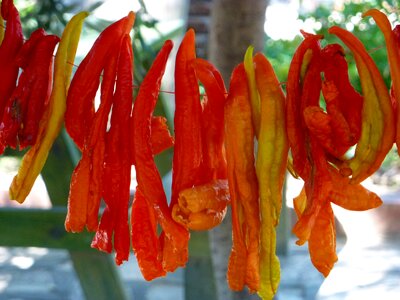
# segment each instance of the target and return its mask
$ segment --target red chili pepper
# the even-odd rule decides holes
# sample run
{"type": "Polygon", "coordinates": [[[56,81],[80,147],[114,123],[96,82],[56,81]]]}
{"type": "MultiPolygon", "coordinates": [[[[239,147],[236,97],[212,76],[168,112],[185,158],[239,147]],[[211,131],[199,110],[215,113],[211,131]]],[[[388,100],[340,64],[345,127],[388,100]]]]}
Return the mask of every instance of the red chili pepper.
{"type": "Polygon", "coordinates": [[[158,154],[171,147],[174,145],[174,140],[169,131],[167,124],[167,118],[160,116],[153,116],[151,120],[151,140],[152,150],[154,155],[158,154]]]}
{"type": "Polygon", "coordinates": [[[151,119],[156,103],[162,78],[167,60],[173,45],[171,41],[167,40],[158,54],[142,83],[137,97],[135,101],[133,112],[133,132],[135,144],[134,151],[136,174],[139,189],[143,194],[150,208],[154,210],[156,217],[164,232],[163,239],[163,267],[165,271],[172,271],[186,262],[188,253],[188,235],[187,230],[173,220],[168,206],[160,175],[156,167],[153,156],[153,150],[151,144],[151,119]]]}
{"type": "Polygon", "coordinates": [[[12,0],[3,0],[1,3],[1,14],[3,19],[7,21],[7,29],[6,27],[4,38],[0,46],[0,79],[1,77],[0,86],[0,121],[1,123],[4,109],[12,93],[15,88],[18,75],[18,67],[16,63],[16,57],[23,43],[23,34],[19,15],[18,11],[14,5],[12,0]]]}
{"type": "Polygon", "coordinates": [[[136,189],[134,199],[132,204],[131,221],[131,225],[132,247],[136,256],[140,270],[144,278],[148,281],[163,276],[167,273],[163,268],[162,263],[162,249],[157,234],[157,221],[155,212],[153,207],[149,206],[140,189],[136,189]]]}
{"type": "MultiPolygon", "coordinates": [[[[300,175],[303,179],[307,177],[310,172],[311,167],[307,158],[307,148],[305,147],[306,139],[306,129],[303,118],[304,105],[301,99],[305,99],[303,95],[303,81],[305,81],[305,72],[309,66],[310,62],[315,55],[319,55],[320,50],[319,41],[322,37],[320,36],[306,35],[304,40],[297,49],[293,57],[289,70],[287,84],[287,107],[286,111],[287,131],[289,143],[293,160],[293,167],[296,173],[300,175]]],[[[310,88],[316,89],[318,88],[312,87],[312,80],[317,78],[315,72],[310,81],[309,79],[310,88]]]]}
{"type": "Polygon", "coordinates": [[[94,100],[100,81],[100,75],[106,64],[109,57],[115,50],[115,45],[119,45],[125,35],[129,33],[132,27],[135,17],[132,11],[127,16],[107,27],[99,36],[91,49],[79,66],[74,76],[69,89],[67,101],[67,107],[65,117],[65,125],[67,131],[80,150],[83,150],[85,137],[90,129],[94,120],[95,111],[94,100]]]}
{"type": "Polygon", "coordinates": [[[51,91],[53,68],[53,56],[54,49],[59,40],[58,36],[52,35],[46,35],[43,29],[39,29],[33,33],[30,39],[22,47],[16,58],[16,62],[23,70],[18,81],[18,84],[8,101],[3,115],[3,119],[1,124],[0,139],[1,148],[0,153],[6,145],[15,148],[19,142],[19,148],[22,149],[35,143],[38,132],[39,123],[44,116],[44,111],[48,103],[51,91]]]}
{"type": "Polygon", "coordinates": [[[98,212],[100,204],[102,185],[103,168],[105,148],[105,139],[108,117],[112,103],[114,86],[114,82],[116,74],[118,55],[118,48],[114,48],[116,49],[112,55],[108,57],[104,70],[103,78],[101,86],[101,102],[99,108],[93,118],[92,124],[86,136],[81,160],[80,161],[74,171],[71,178],[70,192],[68,202],[68,212],[65,225],[67,231],[80,232],[86,226],[89,231],[96,231],[98,223],[98,212]]]}
{"type": "Polygon", "coordinates": [[[118,265],[129,258],[130,242],[130,238],[128,222],[128,213],[130,194],[130,170],[131,172],[130,158],[129,137],[130,139],[129,122],[131,113],[133,97],[132,82],[133,82],[132,69],[133,56],[130,35],[126,35],[123,41],[119,57],[117,76],[116,89],[113,98],[113,106],[110,129],[106,135],[106,145],[104,163],[104,169],[103,182],[108,182],[103,187],[103,198],[107,206],[104,211],[97,231],[91,246],[110,253],[112,249],[113,233],[114,235],[114,246],[116,253],[115,261],[118,265]]]}
{"type": "Polygon", "coordinates": [[[226,91],[222,77],[217,69],[210,63],[204,59],[196,58],[193,65],[197,77],[204,87],[207,95],[203,98],[202,125],[203,159],[203,177],[204,183],[214,179],[224,179],[227,177],[226,170],[226,160],[224,152],[224,108],[226,97],[226,91]]]}
{"type": "Polygon", "coordinates": [[[188,30],[180,45],[176,58],[175,69],[175,114],[174,118],[175,140],[173,163],[171,208],[177,203],[179,192],[184,189],[189,188],[201,182],[201,173],[203,160],[202,145],[201,110],[200,98],[198,84],[193,65],[195,58],[195,34],[193,30],[188,30]]]}

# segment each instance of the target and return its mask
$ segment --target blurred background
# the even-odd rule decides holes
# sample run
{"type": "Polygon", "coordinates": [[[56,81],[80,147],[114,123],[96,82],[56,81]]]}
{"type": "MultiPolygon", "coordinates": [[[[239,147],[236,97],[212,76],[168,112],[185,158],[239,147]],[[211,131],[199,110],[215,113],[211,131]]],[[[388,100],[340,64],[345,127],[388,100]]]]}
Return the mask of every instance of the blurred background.
{"type": "MultiPolygon", "coordinates": [[[[249,295],[247,291],[233,293],[228,290],[225,278],[227,260],[230,250],[231,231],[228,217],[220,227],[208,233],[193,233],[190,246],[190,260],[187,267],[165,277],[149,282],[143,280],[133,254],[128,262],[119,267],[114,266],[113,257],[90,249],[91,234],[66,234],[63,227],[71,172],[81,155],[64,131],[58,139],[42,174],[26,202],[20,205],[8,199],[8,188],[17,170],[22,153],[8,150],[0,159],[0,299],[127,299],[154,300],[207,299],[211,300],[258,299],[257,295],[249,295]]],[[[302,40],[300,29],[325,35],[324,43],[339,42],[327,33],[329,26],[338,25],[351,31],[362,41],[375,61],[389,88],[390,81],[383,36],[371,20],[361,18],[361,13],[370,8],[382,9],[394,24],[398,23],[400,13],[398,1],[294,0],[140,0],[85,0],[14,0],[20,13],[25,37],[39,27],[60,36],[68,20],[78,11],[87,10],[92,13],[84,25],[76,61],[78,66],[100,32],[108,25],[124,16],[132,9],[137,13],[133,34],[135,73],[135,87],[139,86],[162,43],[167,39],[175,40],[175,51],[185,31],[190,27],[196,30],[197,55],[211,61],[221,72],[227,85],[234,66],[242,60],[247,47],[252,43],[256,50],[264,52],[272,64],[284,89],[289,65],[296,48],[302,40]]],[[[363,183],[383,198],[384,205],[372,211],[362,212],[351,212],[335,207],[339,261],[326,279],[315,270],[309,259],[307,246],[297,247],[290,231],[296,219],[293,212],[292,200],[301,189],[302,182],[287,175],[285,193],[286,205],[283,209],[278,234],[278,251],[282,268],[281,283],[276,299],[290,300],[337,299],[400,299],[400,171],[400,163],[397,151],[393,149],[378,172],[363,183]]],[[[167,116],[172,131],[174,106],[173,101],[173,54],[163,81],[163,89],[155,114],[167,116]]],[[[172,149],[157,156],[156,160],[168,194],[171,181],[172,149]]],[[[351,54],[347,52],[352,83],[360,91],[360,85],[351,54]]],[[[135,187],[135,178],[133,173],[131,187],[135,187]]]]}

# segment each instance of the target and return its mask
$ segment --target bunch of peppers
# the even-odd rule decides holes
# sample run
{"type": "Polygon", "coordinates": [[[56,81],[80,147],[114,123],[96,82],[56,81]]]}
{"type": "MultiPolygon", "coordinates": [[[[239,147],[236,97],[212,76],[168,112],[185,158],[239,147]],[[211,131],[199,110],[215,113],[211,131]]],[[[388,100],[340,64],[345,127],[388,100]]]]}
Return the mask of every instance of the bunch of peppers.
{"type": "Polygon", "coordinates": [[[65,227],[67,231],[79,232],[85,229],[95,232],[91,247],[110,253],[114,251],[117,265],[127,261],[132,247],[145,280],[152,280],[185,265],[188,259],[188,243],[191,230],[208,230],[222,223],[229,205],[232,212],[232,248],[228,262],[227,281],[232,290],[241,291],[246,285],[250,292],[257,292],[262,299],[272,299],[276,293],[280,279],[280,266],[276,251],[276,230],[282,205],[282,192],[286,169],[304,181],[304,188],[293,201],[298,220],[292,229],[300,245],[308,242],[311,262],[326,277],[337,260],[334,216],[331,203],[353,210],[368,210],[383,203],[377,195],[359,184],[376,171],[395,141],[400,147],[398,102],[400,98],[400,26],[392,29],[386,15],[373,9],[363,15],[373,17],[384,34],[393,83],[390,94],[375,64],[362,44],[352,33],[335,26],[328,31],[337,36],[352,52],[360,77],[362,93],[358,93],[350,84],[344,48],[337,43],[321,47],[322,36],[303,32],[304,39],[295,52],[289,70],[285,94],[268,59],[261,53],[253,54],[253,48],[249,47],[242,62],[233,70],[228,92],[218,70],[207,60],[196,58],[194,30],[188,30],[179,47],[175,61],[175,101],[174,136],[170,134],[165,117],[153,115],[165,69],[174,43],[169,40],[165,42],[140,86],[137,96],[133,99],[133,52],[129,35],[135,19],[133,12],[108,27],[101,33],[71,79],[72,68],[83,22],[88,13],[82,12],[73,17],[67,25],[61,38],[37,29],[25,43],[23,37],[18,12],[11,0],[2,0],[0,26],[6,20],[6,30],[0,30],[0,152],[7,147],[29,148],[10,187],[10,197],[22,203],[30,191],[64,122],[66,130],[83,155],[72,175],[65,227]],[[167,200],[153,156],[174,146],[171,200],[167,200]],[[131,171],[133,165],[136,171],[137,187],[131,204],[130,197],[131,171]],[[94,102],[98,88],[101,92],[99,105],[94,102]],[[203,85],[206,94],[200,96],[199,83],[203,85]],[[352,156],[348,155],[353,146],[356,150],[352,156]],[[52,53],[59,43],[55,57],[52,53]]]}

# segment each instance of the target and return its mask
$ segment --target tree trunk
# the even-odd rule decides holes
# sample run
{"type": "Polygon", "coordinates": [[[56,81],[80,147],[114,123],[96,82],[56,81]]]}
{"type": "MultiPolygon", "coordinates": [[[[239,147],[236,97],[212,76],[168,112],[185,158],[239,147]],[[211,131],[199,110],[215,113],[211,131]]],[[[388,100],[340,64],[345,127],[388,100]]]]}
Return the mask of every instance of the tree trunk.
{"type": "MultiPolygon", "coordinates": [[[[231,73],[235,66],[242,61],[246,50],[249,45],[253,45],[256,51],[262,51],[264,47],[265,37],[264,28],[266,7],[267,7],[269,0],[214,0],[211,12],[211,21],[208,52],[210,61],[219,69],[224,79],[227,86],[228,86],[231,73]]],[[[235,293],[231,292],[227,286],[226,279],[227,264],[231,246],[231,218],[229,213],[222,224],[210,232],[212,258],[216,283],[218,298],[219,300],[248,299],[258,299],[257,295],[251,295],[246,291],[235,293]]]]}
{"type": "Polygon", "coordinates": [[[226,83],[229,84],[230,75],[235,65],[241,62],[248,46],[253,45],[256,51],[262,51],[264,47],[265,37],[264,27],[266,8],[269,0],[214,0],[211,12],[211,21],[209,43],[209,59],[220,71],[226,83]]]}

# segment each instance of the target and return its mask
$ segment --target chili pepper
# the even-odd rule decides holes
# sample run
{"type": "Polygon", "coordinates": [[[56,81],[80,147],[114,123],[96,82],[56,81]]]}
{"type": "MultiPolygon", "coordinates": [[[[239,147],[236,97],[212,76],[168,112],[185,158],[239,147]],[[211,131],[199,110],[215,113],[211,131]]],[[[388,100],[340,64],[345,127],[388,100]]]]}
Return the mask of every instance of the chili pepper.
{"type": "Polygon", "coordinates": [[[130,12],[127,16],[107,27],[99,36],[89,52],[79,66],[74,76],[68,93],[66,113],[65,114],[65,124],[67,131],[80,150],[83,150],[85,137],[92,125],[95,113],[94,100],[100,80],[100,75],[107,62],[109,55],[113,55],[115,45],[120,43],[125,34],[128,34],[132,27],[135,17],[134,13],[130,12]]]}
{"type": "Polygon", "coordinates": [[[1,80],[0,85],[0,122],[2,121],[2,117],[6,104],[15,88],[18,75],[18,67],[16,63],[16,57],[23,43],[23,34],[19,15],[18,11],[14,5],[12,0],[3,0],[1,3],[1,14],[3,19],[7,21],[7,27],[5,31],[4,38],[0,46],[0,76],[1,80]]]}
{"type": "Polygon", "coordinates": [[[142,83],[137,97],[135,103],[132,116],[134,124],[133,127],[133,132],[135,143],[134,151],[136,175],[139,188],[147,202],[150,208],[154,210],[157,220],[160,224],[164,232],[163,249],[163,267],[165,271],[172,271],[186,262],[187,258],[187,246],[189,237],[187,231],[172,219],[168,206],[166,196],[164,192],[160,175],[156,167],[153,156],[152,147],[150,143],[151,139],[151,119],[156,103],[160,87],[161,81],[169,54],[173,46],[172,42],[168,39],[158,54],[142,83]],[[168,244],[168,248],[164,248],[168,244]]]}
{"type": "Polygon", "coordinates": [[[357,183],[361,182],[377,170],[388,152],[392,147],[395,137],[395,128],[393,111],[391,106],[390,97],[381,75],[375,64],[360,41],[354,35],[347,31],[336,26],[329,28],[329,32],[339,37],[350,49],[354,56],[359,74],[364,98],[364,103],[362,113],[362,127],[361,136],[356,148],[354,157],[347,162],[345,168],[350,168],[352,172],[352,182],[357,183]]]}
{"type": "Polygon", "coordinates": [[[346,63],[343,47],[337,44],[332,44],[324,47],[321,52],[322,57],[324,77],[326,82],[332,82],[335,87],[336,87],[338,94],[334,104],[343,115],[350,130],[349,142],[352,146],[357,143],[360,137],[361,131],[361,114],[363,102],[363,98],[354,88],[351,84],[349,79],[347,61],[346,63]]]}
{"type": "Polygon", "coordinates": [[[132,247],[136,256],[140,270],[144,278],[149,281],[156,278],[167,275],[162,264],[162,252],[161,245],[157,236],[157,219],[155,211],[152,207],[149,206],[140,189],[136,189],[134,199],[132,204],[131,225],[132,247]]]}
{"type": "Polygon", "coordinates": [[[329,169],[333,187],[329,194],[329,200],[333,203],[342,207],[348,210],[357,211],[362,211],[378,207],[382,204],[382,200],[374,193],[368,190],[360,184],[354,184],[350,182],[350,179],[339,174],[337,170],[331,167],[329,169]]]}
{"type": "Polygon", "coordinates": [[[213,179],[226,179],[226,161],[224,153],[224,106],[226,98],[226,89],[221,75],[217,69],[212,64],[205,60],[200,58],[195,58],[193,66],[196,72],[196,76],[203,85],[207,96],[203,98],[202,122],[203,164],[203,174],[202,178],[204,182],[208,182],[213,179]]]}
{"type": "MultiPolygon", "coordinates": [[[[319,41],[322,37],[317,35],[307,35],[296,51],[291,62],[288,75],[287,86],[286,121],[288,139],[291,153],[293,160],[293,169],[303,179],[309,176],[311,167],[307,157],[307,148],[305,147],[306,137],[306,132],[303,117],[303,113],[304,107],[301,100],[302,98],[304,77],[307,70],[313,57],[319,54],[320,50],[319,41]]],[[[315,77],[316,73],[314,73],[314,78],[309,81],[312,87],[311,83],[315,77]]],[[[312,88],[317,91],[318,86],[312,88]]]]}
{"type": "Polygon", "coordinates": [[[103,182],[108,182],[103,187],[102,195],[107,206],[103,213],[100,224],[92,243],[92,247],[108,252],[110,252],[112,247],[113,233],[114,235],[114,246],[116,253],[115,261],[119,265],[124,261],[128,260],[130,247],[130,238],[128,222],[128,212],[130,196],[130,172],[131,172],[129,140],[130,136],[129,126],[133,97],[132,83],[133,83],[132,65],[133,57],[130,35],[126,35],[123,40],[119,56],[118,63],[116,89],[113,98],[113,106],[110,129],[106,135],[106,145],[104,159],[103,182]]]}
{"type": "Polygon", "coordinates": [[[253,126],[255,130],[256,136],[258,139],[260,129],[261,119],[261,109],[260,96],[258,92],[257,87],[255,76],[255,71],[253,61],[253,53],[254,47],[249,45],[245,54],[244,61],[244,65],[246,72],[248,84],[249,86],[251,103],[252,113],[253,126]]]}
{"type": "Polygon", "coordinates": [[[255,78],[257,91],[260,97],[260,119],[256,167],[259,188],[261,221],[260,246],[260,288],[258,292],[262,299],[272,299],[276,292],[279,284],[280,276],[280,267],[279,260],[275,253],[276,249],[276,233],[275,228],[279,221],[279,217],[282,204],[282,193],[288,153],[288,144],[285,121],[285,96],[281,88],[280,84],[270,63],[263,54],[257,53],[252,60],[255,67],[255,78]]]}
{"type": "MultiPolygon", "coordinates": [[[[376,9],[370,9],[361,16],[366,17],[371,16],[375,21],[377,25],[383,33],[385,40],[392,83],[392,88],[394,96],[397,104],[400,99],[400,60],[399,45],[398,40],[396,36],[396,31],[392,28],[389,20],[385,14],[376,9]]],[[[397,109],[395,119],[396,117],[396,134],[395,141],[397,145],[398,152],[400,153],[400,119],[399,114],[400,110],[397,109]]]]}
{"type": "Polygon", "coordinates": [[[54,74],[53,87],[49,102],[47,106],[43,121],[39,122],[38,136],[37,141],[28,151],[23,157],[20,168],[10,187],[10,198],[22,203],[30,191],[37,177],[40,173],[44,165],[52,144],[58,135],[63,121],[66,103],[66,98],[72,70],[72,63],[74,60],[82,26],[84,20],[88,14],[87,12],[81,12],[72,18],[67,24],[62,35],[55,58],[54,65],[54,74]]]}
{"type": "Polygon", "coordinates": [[[165,117],[159,116],[153,116],[151,120],[151,143],[154,155],[158,154],[174,145],[174,140],[170,133],[168,129],[167,123],[167,119],[165,117]]]}
{"type": "Polygon", "coordinates": [[[17,63],[23,70],[16,88],[13,92],[7,104],[3,115],[1,137],[1,144],[15,148],[18,143],[21,150],[35,143],[37,138],[39,123],[41,121],[50,97],[53,73],[53,52],[56,45],[59,41],[58,37],[54,35],[46,35],[43,29],[39,29],[32,34],[32,39],[23,45],[16,59],[17,63]]]}
{"type": "Polygon", "coordinates": [[[175,66],[175,113],[174,118],[175,140],[173,163],[172,194],[170,207],[177,203],[179,192],[184,189],[189,188],[201,182],[201,172],[203,159],[202,148],[201,110],[199,90],[196,75],[193,66],[193,62],[195,58],[195,33],[191,28],[185,35],[178,50],[175,66]]]}
{"type": "Polygon", "coordinates": [[[334,264],[338,259],[336,253],[336,239],[335,222],[333,212],[330,204],[327,200],[321,208],[316,218],[315,223],[310,235],[309,244],[309,249],[311,260],[314,266],[326,277],[328,276],[334,264]]]}
{"type": "Polygon", "coordinates": [[[233,243],[231,253],[228,264],[228,270],[227,275],[229,287],[233,290],[242,290],[245,284],[249,287],[250,291],[256,291],[260,288],[259,267],[259,244],[260,224],[258,194],[258,185],[256,172],[254,164],[254,149],[253,145],[254,133],[251,116],[251,110],[249,89],[247,83],[245,70],[243,64],[235,68],[232,74],[229,91],[225,108],[225,138],[228,178],[230,195],[231,199],[232,217],[233,243]]]}
{"type": "MultiPolygon", "coordinates": [[[[156,155],[171,147],[173,147],[174,143],[174,139],[171,135],[167,123],[167,118],[160,116],[153,116],[151,120],[151,142],[153,154],[156,155]]],[[[134,152],[135,142],[132,134],[131,141],[131,165],[135,165],[134,152]]],[[[130,125],[131,130],[133,133],[133,118],[131,118],[130,125]]]]}
{"type": "MultiPolygon", "coordinates": [[[[111,107],[113,98],[114,82],[116,75],[119,43],[118,46],[108,58],[104,68],[103,78],[101,86],[101,102],[99,107],[93,118],[93,121],[86,137],[82,154],[82,158],[74,170],[71,178],[70,191],[68,201],[68,211],[65,223],[66,231],[79,232],[86,226],[89,231],[96,231],[98,224],[98,211],[100,205],[105,147],[105,139],[108,117],[111,107]]],[[[67,101],[67,110],[69,104],[67,101]]]]}
{"type": "Polygon", "coordinates": [[[207,230],[215,227],[221,223],[227,211],[227,206],[230,202],[229,191],[227,180],[218,179],[220,180],[214,180],[206,184],[193,187],[180,192],[178,200],[178,204],[173,207],[172,214],[173,219],[185,227],[192,230],[207,230]]]}

